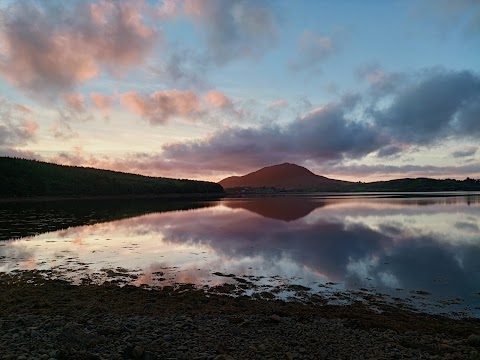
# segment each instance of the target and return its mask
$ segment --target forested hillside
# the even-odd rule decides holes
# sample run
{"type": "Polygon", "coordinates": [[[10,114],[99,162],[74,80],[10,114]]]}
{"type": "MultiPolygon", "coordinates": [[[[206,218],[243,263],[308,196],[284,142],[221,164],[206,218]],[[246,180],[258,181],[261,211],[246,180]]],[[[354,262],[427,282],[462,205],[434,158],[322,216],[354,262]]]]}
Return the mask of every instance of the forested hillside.
{"type": "Polygon", "coordinates": [[[38,161],[4,157],[0,157],[0,197],[66,196],[105,196],[128,195],[167,194],[211,193],[223,193],[223,188],[219,184],[210,182],[189,180],[181,180],[166,178],[150,177],[133,174],[90,168],[57,165],[38,161]]]}
{"type": "Polygon", "coordinates": [[[421,192],[425,191],[429,192],[436,191],[480,191],[480,180],[477,180],[468,178],[464,180],[448,179],[441,180],[429,178],[406,178],[402,179],[399,179],[387,181],[382,181],[367,183],[355,183],[350,186],[349,191],[385,191],[414,192],[421,192]]]}

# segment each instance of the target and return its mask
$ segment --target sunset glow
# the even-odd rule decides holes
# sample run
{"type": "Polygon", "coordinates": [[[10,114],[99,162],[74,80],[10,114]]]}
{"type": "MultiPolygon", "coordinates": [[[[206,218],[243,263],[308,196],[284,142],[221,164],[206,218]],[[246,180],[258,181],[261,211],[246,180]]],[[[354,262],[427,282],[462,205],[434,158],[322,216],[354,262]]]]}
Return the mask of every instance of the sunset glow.
{"type": "Polygon", "coordinates": [[[0,2],[0,156],[12,156],[72,165],[87,166],[157,176],[218,181],[230,175],[242,175],[268,165],[289,162],[303,166],[320,175],[353,181],[383,180],[403,177],[480,178],[480,2],[435,0],[376,1],[160,0],[5,1],[0,2]]]}

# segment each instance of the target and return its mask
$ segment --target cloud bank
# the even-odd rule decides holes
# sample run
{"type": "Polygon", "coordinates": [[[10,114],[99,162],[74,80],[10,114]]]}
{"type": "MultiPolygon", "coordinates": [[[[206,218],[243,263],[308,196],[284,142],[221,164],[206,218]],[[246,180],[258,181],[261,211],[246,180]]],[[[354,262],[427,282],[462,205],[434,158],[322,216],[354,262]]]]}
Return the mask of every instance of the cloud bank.
{"type": "Polygon", "coordinates": [[[196,141],[177,143],[164,146],[162,155],[167,159],[174,159],[180,162],[201,163],[216,170],[247,168],[253,169],[278,162],[289,161],[302,163],[307,160],[321,164],[348,159],[359,159],[369,154],[375,154],[380,157],[390,157],[400,153],[411,147],[436,145],[448,138],[473,138],[480,133],[480,77],[472,72],[462,71],[457,72],[437,69],[423,72],[412,81],[400,87],[392,96],[389,104],[379,108],[377,98],[367,105],[363,114],[358,115],[358,111],[352,112],[360,118],[355,118],[351,111],[358,103],[358,97],[354,96],[354,101],[347,100],[330,104],[314,110],[283,127],[272,125],[247,128],[232,127],[217,132],[208,138],[196,141]]]}
{"type": "MultiPolygon", "coordinates": [[[[440,147],[447,140],[471,140],[477,138],[480,131],[480,75],[467,71],[453,71],[437,68],[405,76],[382,98],[372,91],[366,95],[352,94],[343,97],[338,101],[313,110],[283,126],[271,124],[247,127],[234,126],[221,129],[202,139],[167,144],[149,154],[132,154],[132,158],[116,161],[104,160],[107,167],[165,176],[183,174],[194,177],[210,177],[255,170],[264,166],[287,161],[306,165],[321,174],[344,176],[396,177],[404,175],[443,177],[447,176],[462,177],[466,174],[480,174],[480,168],[475,163],[456,166],[382,165],[341,165],[353,160],[362,160],[367,156],[385,159],[392,159],[422,148],[440,147]]],[[[124,106],[144,117],[153,124],[162,124],[170,118],[176,116],[202,116],[204,111],[231,108],[232,102],[225,94],[213,89],[202,98],[189,91],[157,92],[146,96],[135,93],[123,94],[121,100],[124,106]]],[[[457,158],[474,156],[478,149],[474,148],[461,149],[450,155],[457,158]]],[[[62,159],[76,165],[82,158],[62,159]]]]}

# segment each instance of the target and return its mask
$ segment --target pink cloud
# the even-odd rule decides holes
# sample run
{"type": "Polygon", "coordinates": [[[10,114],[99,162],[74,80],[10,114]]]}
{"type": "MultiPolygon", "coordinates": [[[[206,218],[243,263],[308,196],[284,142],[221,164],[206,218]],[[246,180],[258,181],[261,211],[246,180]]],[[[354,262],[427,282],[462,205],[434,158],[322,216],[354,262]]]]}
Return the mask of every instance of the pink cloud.
{"type": "Polygon", "coordinates": [[[90,96],[91,101],[92,101],[96,108],[100,110],[105,113],[109,111],[113,104],[115,100],[114,96],[102,95],[104,94],[96,93],[91,93],[90,96]]]}
{"type": "Polygon", "coordinates": [[[284,100],[280,99],[270,104],[268,107],[270,109],[285,107],[287,106],[287,102],[284,100]]]}
{"type": "Polygon", "coordinates": [[[65,2],[59,7],[50,7],[46,3],[28,2],[14,2],[3,14],[1,34],[3,55],[0,61],[0,74],[14,85],[35,96],[44,96],[74,89],[77,85],[95,77],[104,69],[112,73],[117,74],[126,68],[142,62],[153,47],[160,34],[156,29],[146,24],[144,19],[148,14],[148,6],[142,1],[118,1],[102,0],[93,4],[85,2],[65,2]]]}
{"type": "Polygon", "coordinates": [[[131,92],[123,93],[120,97],[121,104],[129,110],[148,120],[151,124],[165,124],[171,117],[180,117],[189,118],[201,112],[201,103],[195,92],[191,91],[169,90],[155,92],[149,95],[142,95],[135,92],[131,92]]]}
{"type": "Polygon", "coordinates": [[[76,94],[78,93],[74,94],[68,94],[64,96],[65,101],[66,105],[74,111],[80,113],[85,112],[86,110],[85,106],[84,97],[82,94],[76,94]]]}
{"type": "Polygon", "coordinates": [[[39,127],[38,123],[35,121],[31,119],[25,119],[25,120],[19,127],[20,131],[24,132],[24,133],[30,135],[28,136],[33,137],[36,133],[39,127]]]}
{"type": "Polygon", "coordinates": [[[19,111],[24,113],[33,114],[33,110],[26,106],[21,104],[15,104],[15,109],[19,111]]]}
{"type": "Polygon", "coordinates": [[[212,107],[215,108],[230,108],[234,105],[233,104],[232,100],[230,99],[224,94],[216,90],[211,90],[206,94],[204,98],[206,103],[212,107]]]}
{"type": "Polygon", "coordinates": [[[31,151],[8,147],[1,147],[0,145],[0,156],[5,157],[13,157],[27,159],[39,160],[43,160],[41,156],[31,151]]]}
{"type": "Polygon", "coordinates": [[[39,127],[38,123],[31,117],[33,113],[28,107],[20,104],[11,103],[7,100],[0,97],[0,146],[20,146],[25,144],[34,139],[35,136],[39,127]]]}

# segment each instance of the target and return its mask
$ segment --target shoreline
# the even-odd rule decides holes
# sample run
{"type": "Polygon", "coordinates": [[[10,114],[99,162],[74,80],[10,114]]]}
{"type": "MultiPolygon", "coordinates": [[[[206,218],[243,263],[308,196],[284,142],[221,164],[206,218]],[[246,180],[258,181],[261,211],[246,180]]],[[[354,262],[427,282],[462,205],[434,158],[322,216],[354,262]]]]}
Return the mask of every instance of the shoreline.
{"type": "Polygon", "coordinates": [[[339,197],[362,194],[375,196],[380,194],[411,195],[421,195],[425,197],[434,197],[438,195],[444,196],[473,195],[480,195],[480,191],[451,190],[439,191],[389,191],[385,190],[353,191],[282,191],[268,192],[256,191],[232,192],[227,190],[223,193],[177,193],[155,194],[137,194],[115,195],[75,196],[43,196],[21,197],[0,197],[0,203],[31,202],[46,202],[61,201],[84,200],[124,200],[147,199],[174,199],[192,200],[205,199],[233,199],[247,197],[266,197],[289,196],[307,196],[314,194],[329,196],[339,196],[339,197]]]}
{"type": "Polygon", "coordinates": [[[132,194],[122,195],[110,195],[88,196],[45,196],[23,197],[6,197],[4,198],[0,197],[0,203],[29,202],[47,202],[60,201],[83,200],[124,200],[147,199],[187,199],[185,200],[194,199],[217,199],[225,197],[225,193],[169,193],[167,194],[140,194],[136,195],[132,194]]]}
{"type": "Polygon", "coordinates": [[[241,296],[235,298],[195,289],[186,284],[177,289],[168,286],[158,290],[153,290],[132,286],[119,287],[111,284],[75,286],[60,280],[45,280],[38,276],[21,276],[13,274],[0,274],[0,281],[0,359],[28,358],[81,359],[277,359],[379,358],[478,359],[480,355],[480,318],[457,319],[417,312],[386,305],[375,311],[360,303],[345,306],[324,304],[321,300],[306,303],[259,299],[241,296]]]}

